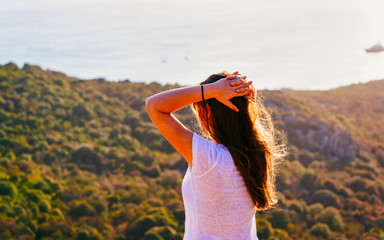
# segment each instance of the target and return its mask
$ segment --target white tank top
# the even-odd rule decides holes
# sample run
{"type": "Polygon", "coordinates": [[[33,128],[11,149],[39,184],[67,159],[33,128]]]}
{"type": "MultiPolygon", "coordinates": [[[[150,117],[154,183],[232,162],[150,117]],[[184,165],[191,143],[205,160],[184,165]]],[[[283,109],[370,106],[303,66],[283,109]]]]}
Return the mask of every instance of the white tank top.
{"type": "Polygon", "coordinates": [[[238,171],[229,152],[224,145],[214,143],[205,139],[194,133],[192,143],[192,168],[189,166],[182,182],[182,193],[185,210],[185,227],[184,240],[209,240],[213,239],[218,240],[257,240],[255,215],[256,209],[248,192],[242,177],[238,171]]]}

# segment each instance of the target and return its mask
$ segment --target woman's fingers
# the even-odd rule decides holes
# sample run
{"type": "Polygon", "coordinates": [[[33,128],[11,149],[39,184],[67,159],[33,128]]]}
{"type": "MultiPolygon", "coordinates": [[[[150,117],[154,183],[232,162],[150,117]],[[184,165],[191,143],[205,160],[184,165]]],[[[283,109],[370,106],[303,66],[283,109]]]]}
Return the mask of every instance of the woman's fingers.
{"type": "Polygon", "coordinates": [[[231,84],[231,86],[236,86],[241,84],[247,81],[245,79],[248,77],[244,76],[240,76],[242,77],[237,77],[232,79],[236,79],[236,81],[232,81],[231,84]]]}
{"type": "Polygon", "coordinates": [[[252,91],[250,95],[252,101],[256,101],[257,91],[254,85],[252,85],[254,84],[250,85],[250,88],[252,91]]]}
{"type": "Polygon", "coordinates": [[[222,103],[233,110],[237,112],[240,111],[238,109],[231,101],[227,100],[228,101],[222,102],[222,103]]]}
{"type": "Polygon", "coordinates": [[[252,86],[252,81],[248,81],[250,82],[246,82],[238,86],[239,87],[235,89],[236,93],[244,94],[244,95],[252,92],[253,91],[252,86]]]}
{"type": "Polygon", "coordinates": [[[252,86],[253,81],[246,81],[246,76],[238,76],[230,75],[225,78],[221,79],[218,81],[214,83],[217,87],[217,93],[216,99],[228,107],[237,112],[239,111],[237,107],[229,100],[233,98],[234,97],[238,97],[253,93],[252,86]]]}
{"type": "Polygon", "coordinates": [[[252,91],[252,89],[244,87],[245,88],[240,88],[236,90],[236,93],[242,95],[250,94],[252,91]]]}
{"type": "Polygon", "coordinates": [[[238,73],[240,72],[236,71],[232,73],[224,73],[224,76],[234,75],[238,75],[238,73]]]}
{"type": "Polygon", "coordinates": [[[238,77],[241,77],[241,73],[240,75],[238,71],[236,71],[231,74],[225,74],[225,77],[229,80],[231,80],[238,77]]]}
{"type": "Polygon", "coordinates": [[[229,75],[225,78],[228,80],[232,80],[236,78],[236,76],[234,75],[229,75]]]}
{"type": "Polygon", "coordinates": [[[227,81],[228,80],[231,80],[236,78],[240,78],[242,76],[240,75],[234,75],[233,74],[226,76],[227,81]]]}
{"type": "Polygon", "coordinates": [[[251,86],[253,82],[252,81],[236,80],[232,82],[231,85],[237,87],[236,89],[243,87],[248,87],[249,89],[250,84],[251,86]]]}

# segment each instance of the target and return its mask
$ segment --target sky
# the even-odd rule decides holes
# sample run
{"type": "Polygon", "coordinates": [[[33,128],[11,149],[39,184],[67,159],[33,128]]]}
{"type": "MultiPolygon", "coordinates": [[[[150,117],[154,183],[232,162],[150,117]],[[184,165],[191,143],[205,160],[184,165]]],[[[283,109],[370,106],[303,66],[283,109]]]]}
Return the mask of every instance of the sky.
{"type": "Polygon", "coordinates": [[[12,61],[21,66],[25,63],[38,65],[44,68],[63,72],[68,75],[86,79],[90,79],[102,77],[112,81],[124,80],[167,83],[178,83],[184,85],[196,84],[212,74],[224,70],[239,71],[250,78],[261,88],[328,89],[350,84],[384,78],[384,52],[376,54],[368,54],[363,50],[380,41],[384,42],[384,15],[381,11],[384,7],[384,0],[293,0],[289,1],[279,0],[264,1],[260,0],[204,0],[164,0],[160,1],[144,0],[131,0],[127,1],[113,0],[74,1],[40,0],[29,1],[19,0],[0,4],[0,65],[12,61]]]}

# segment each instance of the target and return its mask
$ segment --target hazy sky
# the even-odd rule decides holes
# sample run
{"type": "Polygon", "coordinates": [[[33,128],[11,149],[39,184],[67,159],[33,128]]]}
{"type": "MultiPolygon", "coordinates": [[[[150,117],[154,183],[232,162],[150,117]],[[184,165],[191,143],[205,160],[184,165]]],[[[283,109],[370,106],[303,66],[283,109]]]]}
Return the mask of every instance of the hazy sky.
{"type": "Polygon", "coordinates": [[[163,83],[193,84],[203,80],[210,74],[223,70],[239,70],[257,82],[260,87],[273,89],[285,87],[300,89],[326,89],[358,82],[363,82],[384,77],[384,53],[370,55],[365,53],[364,49],[380,41],[384,42],[384,0],[266,0],[195,0],[191,1],[175,0],[150,1],[142,0],[115,1],[97,0],[87,1],[21,0],[0,4],[0,64],[12,61],[21,66],[26,62],[50,69],[61,71],[69,75],[84,78],[104,77],[110,80],[157,81],[163,83]]]}

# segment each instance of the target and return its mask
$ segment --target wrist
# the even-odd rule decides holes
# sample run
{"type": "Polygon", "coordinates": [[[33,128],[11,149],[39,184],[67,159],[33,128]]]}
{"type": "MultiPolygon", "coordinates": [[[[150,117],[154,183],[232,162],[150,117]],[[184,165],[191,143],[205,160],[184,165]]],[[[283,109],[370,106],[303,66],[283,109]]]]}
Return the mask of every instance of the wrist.
{"type": "Polygon", "coordinates": [[[211,82],[210,84],[203,84],[203,88],[202,90],[203,96],[205,100],[212,98],[215,98],[216,96],[216,91],[214,86],[211,82]]]}

